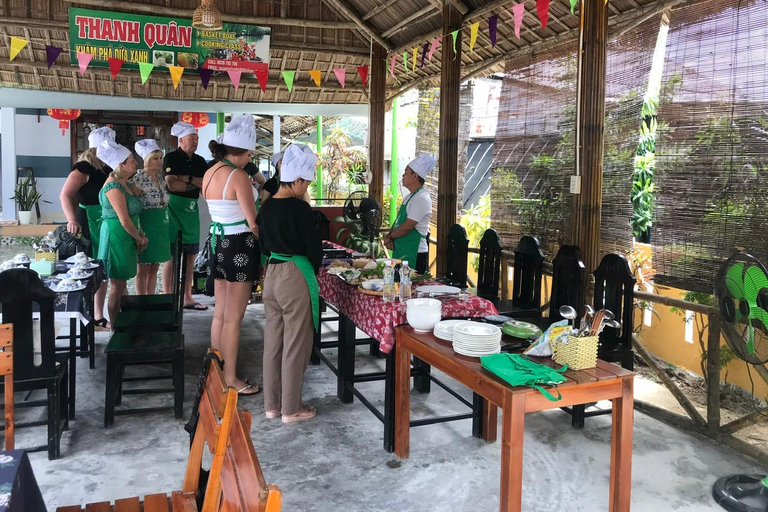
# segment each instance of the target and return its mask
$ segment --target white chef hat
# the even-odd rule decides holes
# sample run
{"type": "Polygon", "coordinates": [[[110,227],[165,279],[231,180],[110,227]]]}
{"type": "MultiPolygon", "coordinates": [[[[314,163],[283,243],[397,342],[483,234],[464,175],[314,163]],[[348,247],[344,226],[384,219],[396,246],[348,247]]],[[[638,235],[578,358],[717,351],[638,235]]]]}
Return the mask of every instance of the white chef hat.
{"type": "Polygon", "coordinates": [[[230,123],[226,126],[221,143],[227,146],[248,150],[254,150],[256,145],[256,137],[255,122],[253,116],[249,114],[243,114],[233,117],[230,123]]]}
{"type": "Polygon", "coordinates": [[[135,142],[135,150],[144,160],[148,155],[154,151],[161,151],[161,148],[159,147],[154,139],[143,139],[135,142]]]}
{"type": "Polygon", "coordinates": [[[123,146],[111,140],[105,140],[97,147],[97,157],[113,169],[117,169],[119,165],[127,159],[131,155],[131,151],[123,146]]]}
{"type": "Polygon", "coordinates": [[[216,140],[217,143],[222,144],[223,142],[224,132],[223,132],[219,134],[218,134],[215,140],[216,140]]]}
{"type": "Polygon", "coordinates": [[[298,178],[301,178],[310,181],[314,181],[317,159],[316,155],[309,146],[300,144],[293,144],[286,149],[283,155],[281,167],[280,178],[280,182],[292,182],[298,178]]]}
{"type": "Polygon", "coordinates": [[[278,163],[280,163],[284,156],[284,152],[276,152],[278,153],[274,153],[271,159],[271,164],[272,162],[273,167],[276,167],[278,163]]]}
{"type": "Polygon", "coordinates": [[[419,175],[422,179],[426,179],[429,172],[435,167],[436,161],[435,157],[430,154],[423,154],[418,156],[414,159],[408,164],[412,171],[419,175]]]}
{"type": "Polygon", "coordinates": [[[101,145],[104,140],[108,140],[115,141],[116,136],[115,131],[108,127],[104,126],[96,129],[92,131],[88,136],[89,148],[97,147],[101,145]]]}
{"type": "Polygon", "coordinates": [[[177,122],[172,126],[170,134],[180,139],[181,138],[188,135],[196,134],[197,132],[196,128],[192,125],[188,123],[184,122],[177,122]]]}

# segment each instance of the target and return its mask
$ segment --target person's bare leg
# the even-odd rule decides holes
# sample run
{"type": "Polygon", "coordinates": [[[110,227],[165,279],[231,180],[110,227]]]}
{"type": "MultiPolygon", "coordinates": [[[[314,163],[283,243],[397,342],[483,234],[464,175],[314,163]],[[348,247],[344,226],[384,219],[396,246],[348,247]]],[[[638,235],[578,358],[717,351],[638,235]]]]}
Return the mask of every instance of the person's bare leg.
{"type": "Polygon", "coordinates": [[[114,322],[120,311],[120,307],[121,297],[126,289],[127,288],[127,284],[126,280],[114,279],[110,279],[111,293],[109,294],[108,305],[107,305],[110,322],[114,322]]]}
{"type": "Polygon", "coordinates": [[[138,264],[137,275],[135,279],[135,287],[137,295],[146,295],[146,281],[147,265],[142,264],[138,264]]]}
{"type": "Polygon", "coordinates": [[[228,297],[228,281],[221,279],[214,279],[214,294],[216,305],[214,308],[213,320],[211,326],[211,347],[223,353],[221,346],[221,335],[224,322],[224,313],[227,309],[228,297]]]}
{"type": "Polygon", "coordinates": [[[144,266],[148,267],[146,271],[145,287],[145,291],[147,295],[152,295],[156,294],[157,290],[157,277],[159,266],[159,264],[149,264],[144,266]]]}
{"type": "MultiPolygon", "coordinates": [[[[104,318],[104,308],[108,285],[108,281],[103,281],[101,285],[97,291],[94,298],[94,320],[98,322],[104,318]]],[[[109,324],[106,326],[109,327],[109,324]]]]}
{"type": "Polygon", "coordinates": [[[194,274],[194,261],[196,257],[196,254],[187,254],[187,268],[186,281],[184,284],[184,305],[186,306],[192,304],[196,302],[192,295],[192,285],[194,274]]]}
{"type": "Polygon", "coordinates": [[[162,279],[163,293],[168,295],[173,293],[173,265],[174,258],[171,258],[171,260],[165,262],[163,266],[162,275],[162,279]]]}
{"type": "MultiPolygon", "coordinates": [[[[228,384],[239,390],[248,385],[237,377],[236,369],[241,327],[244,314],[251,292],[253,282],[227,282],[227,306],[224,310],[223,324],[219,341],[220,349],[226,363],[224,372],[225,378],[228,384]]],[[[215,309],[219,309],[218,304],[215,309]]]]}

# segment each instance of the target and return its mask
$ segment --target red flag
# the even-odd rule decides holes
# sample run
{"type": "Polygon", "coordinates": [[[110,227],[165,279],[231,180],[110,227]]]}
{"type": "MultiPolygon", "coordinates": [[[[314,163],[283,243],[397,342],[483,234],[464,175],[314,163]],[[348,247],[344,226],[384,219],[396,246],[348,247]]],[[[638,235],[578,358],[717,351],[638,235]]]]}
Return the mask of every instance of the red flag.
{"type": "Polygon", "coordinates": [[[123,60],[113,58],[109,56],[108,60],[109,66],[113,80],[116,78],[124,62],[123,60]]]}
{"type": "Polygon", "coordinates": [[[368,66],[366,65],[364,66],[357,66],[357,70],[362,81],[363,86],[365,87],[367,86],[368,74],[368,66]]]}
{"type": "Polygon", "coordinates": [[[261,88],[262,92],[265,92],[267,84],[268,78],[268,70],[264,69],[262,70],[258,70],[254,72],[261,88]]]}
{"type": "Polygon", "coordinates": [[[536,5],[538,15],[541,21],[542,30],[546,29],[548,19],[548,15],[550,0],[537,0],[536,5]]]}

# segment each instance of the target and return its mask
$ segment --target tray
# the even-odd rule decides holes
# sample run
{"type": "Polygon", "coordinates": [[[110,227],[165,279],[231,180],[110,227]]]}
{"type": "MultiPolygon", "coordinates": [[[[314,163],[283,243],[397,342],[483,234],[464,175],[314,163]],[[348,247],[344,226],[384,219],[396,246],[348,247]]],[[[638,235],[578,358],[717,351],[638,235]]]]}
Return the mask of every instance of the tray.
{"type": "MultiPolygon", "coordinates": [[[[357,288],[358,291],[362,293],[367,295],[378,296],[383,296],[383,291],[366,290],[361,286],[363,285],[359,285],[357,288]]],[[[397,296],[399,292],[399,284],[395,282],[395,295],[397,296]]]]}

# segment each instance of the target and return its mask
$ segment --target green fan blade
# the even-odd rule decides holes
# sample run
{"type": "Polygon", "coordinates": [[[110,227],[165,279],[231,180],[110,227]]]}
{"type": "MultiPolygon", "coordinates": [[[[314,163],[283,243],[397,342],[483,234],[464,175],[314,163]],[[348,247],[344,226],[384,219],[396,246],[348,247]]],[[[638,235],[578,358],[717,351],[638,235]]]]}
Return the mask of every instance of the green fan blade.
{"type": "Polygon", "coordinates": [[[756,307],[756,301],[759,291],[763,288],[768,288],[768,277],[766,277],[761,268],[757,266],[750,266],[747,270],[744,280],[744,293],[746,298],[749,302],[750,308],[756,307]]]}
{"type": "Polygon", "coordinates": [[[755,345],[754,340],[755,328],[753,327],[750,318],[749,325],[745,334],[746,334],[746,349],[747,353],[753,356],[755,355],[755,345]]]}
{"type": "Polygon", "coordinates": [[[726,282],[728,290],[734,298],[739,300],[744,298],[744,287],[742,278],[743,268],[743,263],[737,263],[729,268],[726,274],[726,282]]]}

